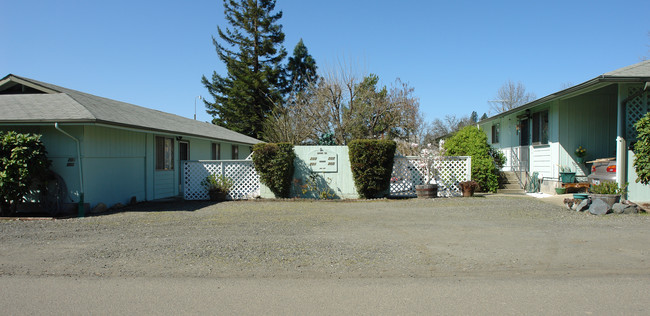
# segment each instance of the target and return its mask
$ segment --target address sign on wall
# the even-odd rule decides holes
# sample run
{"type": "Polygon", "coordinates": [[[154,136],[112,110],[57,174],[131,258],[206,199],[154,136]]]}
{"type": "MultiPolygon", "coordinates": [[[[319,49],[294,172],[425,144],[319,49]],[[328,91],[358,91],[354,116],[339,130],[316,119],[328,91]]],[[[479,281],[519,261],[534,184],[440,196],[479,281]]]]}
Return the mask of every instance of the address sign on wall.
{"type": "Polygon", "coordinates": [[[337,154],[332,152],[326,151],[321,148],[318,150],[316,150],[309,153],[307,162],[309,166],[313,172],[320,172],[324,173],[329,172],[334,172],[334,173],[338,171],[337,154]]]}

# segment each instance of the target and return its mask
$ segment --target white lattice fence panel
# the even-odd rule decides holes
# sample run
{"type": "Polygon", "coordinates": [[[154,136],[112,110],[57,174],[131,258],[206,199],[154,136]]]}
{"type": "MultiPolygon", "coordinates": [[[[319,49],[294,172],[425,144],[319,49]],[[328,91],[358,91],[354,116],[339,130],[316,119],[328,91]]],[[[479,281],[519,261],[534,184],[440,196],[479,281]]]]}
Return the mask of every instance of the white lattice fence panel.
{"type": "MultiPolygon", "coordinates": [[[[435,162],[437,173],[435,179],[438,186],[438,196],[456,196],[461,194],[461,189],[457,186],[459,182],[467,181],[471,180],[471,157],[455,157],[449,156],[435,162]]],[[[424,184],[424,174],[420,169],[419,158],[415,157],[395,157],[390,186],[390,195],[397,197],[412,197],[416,196],[415,186],[424,184]]]]}
{"type": "Polygon", "coordinates": [[[205,200],[209,199],[208,192],[200,183],[210,174],[222,174],[233,181],[233,185],[227,197],[229,199],[244,199],[259,196],[260,192],[260,183],[259,176],[254,169],[252,161],[248,160],[224,160],[222,161],[185,161],[183,166],[184,199],[189,200],[205,200]]]}
{"type": "MultiPolygon", "coordinates": [[[[628,140],[636,139],[636,129],[634,126],[635,123],[645,115],[648,111],[648,104],[645,104],[644,100],[643,95],[639,95],[627,101],[626,108],[626,136],[628,140]]],[[[632,95],[641,91],[641,87],[632,87],[628,89],[628,95],[632,95]]]]}
{"type": "Polygon", "coordinates": [[[462,192],[457,183],[471,180],[471,157],[444,157],[444,159],[435,162],[435,166],[437,170],[436,181],[439,187],[438,191],[438,195],[447,196],[453,196],[462,195],[462,192]]]}
{"type": "Polygon", "coordinates": [[[394,162],[390,185],[390,195],[400,197],[410,197],[416,195],[415,186],[416,185],[424,184],[423,174],[420,170],[416,159],[412,159],[405,157],[395,157],[394,162]]]}
{"type": "Polygon", "coordinates": [[[225,176],[233,180],[233,186],[229,193],[229,198],[234,199],[247,199],[256,197],[260,195],[260,179],[251,161],[246,160],[233,163],[224,163],[224,172],[225,176]]]}

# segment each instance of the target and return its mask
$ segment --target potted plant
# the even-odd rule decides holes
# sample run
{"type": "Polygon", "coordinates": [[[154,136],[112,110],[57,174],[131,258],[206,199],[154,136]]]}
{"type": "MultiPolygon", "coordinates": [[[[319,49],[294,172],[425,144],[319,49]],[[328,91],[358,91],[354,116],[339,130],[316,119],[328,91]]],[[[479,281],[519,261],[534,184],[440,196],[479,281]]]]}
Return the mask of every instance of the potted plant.
{"type": "Polygon", "coordinates": [[[458,183],[458,185],[463,193],[463,197],[469,197],[473,196],[474,192],[479,188],[479,184],[477,182],[473,181],[469,180],[471,181],[467,181],[458,183]]]}
{"type": "Polygon", "coordinates": [[[559,176],[562,183],[574,183],[575,181],[575,175],[576,173],[571,171],[570,167],[562,166],[560,166],[559,171],[559,176]]]}
{"type": "Polygon", "coordinates": [[[592,201],[599,199],[608,204],[610,208],[616,203],[620,202],[621,195],[627,194],[627,183],[620,187],[619,187],[617,183],[609,181],[603,181],[597,185],[592,185],[589,190],[590,194],[589,196],[592,201]]]}
{"type": "Polygon", "coordinates": [[[584,158],[586,155],[587,154],[586,149],[581,146],[580,146],[576,149],[575,154],[577,158],[577,160],[576,158],[577,163],[584,163],[584,158]]]}
{"type": "Polygon", "coordinates": [[[209,197],[211,201],[225,201],[227,195],[229,191],[232,187],[233,183],[231,179],[223,175],[210,174],[203,180],[201,184],[205,187],[208,192],[209,197]]]}
{"type": "Polygon", "coordinates": [[[438,187],[435,178],[437,171],[435,167],[435,161],[439,160],[440,156],[440,151],[432,147],[430,143],[420,151],[418,163],[419,169],[423,175],[423,185],[415,185],[417,198],[433,198],[437,197],[438,187]]]}

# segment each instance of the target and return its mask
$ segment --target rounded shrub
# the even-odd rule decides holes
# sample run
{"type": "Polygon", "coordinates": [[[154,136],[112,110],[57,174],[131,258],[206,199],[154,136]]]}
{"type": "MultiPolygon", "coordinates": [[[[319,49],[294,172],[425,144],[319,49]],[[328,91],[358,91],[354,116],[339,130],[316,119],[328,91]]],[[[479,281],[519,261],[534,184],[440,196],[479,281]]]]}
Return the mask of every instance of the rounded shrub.
{"type": "Polygon", "coordinates": [[[260,176],[260,181],[268,187],[273,192],[276,197],[285,198],[290,198],[291,185],[294,171],[294,165],[295,153],[293,150],[293,145],[289,143],[259,143],[253,146],[253,162],[256,170],[260,176]]]}
{"type": "MultiPolygon", "coordinates": [[[[51,161],[47,159],[47,153],[45,147],[40,139],[42,135],[30,134],[25,134],[9,131],[8,133],[0,132],[0,207],[3,215],[15,213],[18,204],[22,202],[24,195],[28,193],[34,183],[40,180],[44,180],[48,173],[51,161]]],[[[37,188],[42,192],[46,187],[37,188]]]]}
{"type": "Polygon", "coordinates": [[[482,190],[490,192],[496,192],[499,186],[499,170],[505,160],[505,156],[498,150],[493,148],[488,144],[486,134],[478,128],[474,126],[466,126],[444,142],[444,147],[447,154],[453,156],[471,156],[472,180],[477,182],[482,190]]]}
{"type": "Polygon", "coordinates": [[[392,172],[396,147],[396,143],[391,140],[353,140],[348,144],[351,169],[357,191],[363,198],[376,198],[388,195],[390,186],[390,179],[392,172]]]}

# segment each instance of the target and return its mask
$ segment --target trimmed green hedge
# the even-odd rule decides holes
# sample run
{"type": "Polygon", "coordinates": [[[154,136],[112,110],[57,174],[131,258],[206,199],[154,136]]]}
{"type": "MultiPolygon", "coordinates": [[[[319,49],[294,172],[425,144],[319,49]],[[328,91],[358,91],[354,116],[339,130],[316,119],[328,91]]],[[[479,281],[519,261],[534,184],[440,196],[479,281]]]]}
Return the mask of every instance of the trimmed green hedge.
{"type": "Polygon", "coordinates": [[[348,145],[351,168],[357,192],[364,198],[376,198],[386,196],[389,192],[390,182],[396,147],[396,143],[391,140],[353,140],[348,145]]]}
{"type": "Polygon", "coordinates": [[[253,146],[253,162],[256,169],[260,176],[260,181],[268,187],[274,193],[276,197],[285,198],[289,198],[294,171],[294,163],[295,153],[293,150],[293,145],[289,143],[259,143],[253,146]]]}

